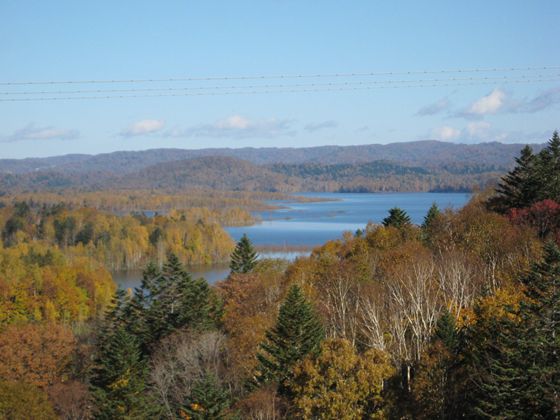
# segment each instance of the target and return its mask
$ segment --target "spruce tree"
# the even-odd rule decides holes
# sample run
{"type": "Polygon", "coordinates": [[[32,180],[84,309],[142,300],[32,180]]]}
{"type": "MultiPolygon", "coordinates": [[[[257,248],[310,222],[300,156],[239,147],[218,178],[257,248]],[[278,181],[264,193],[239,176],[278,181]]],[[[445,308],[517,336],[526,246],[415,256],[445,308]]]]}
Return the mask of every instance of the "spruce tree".
{"type": "Polygon", "coordinates": [[[232,402],[231,395],[218,381],[213,375],[205,375],[194,384],[190,395],[186,400],[183,406],[179,411],[180,416],[183,414],[194,420],[210,420],[230,418],[227,412],[232,402]]]}
{"type": "Polygon", "coordinates": [[[209,328],[214,324],[211,314],[211,298],[212,293],[205,279],[194,280],[174,254],[170,254],[161,272],[149,267],[150,271],[146,275],[143,283],[147,290],[140,296],[147,296],[144,300],[146,304],[145,312],[146,320],[146,326],[149,336],[149,344],[153,343],[177,329],[186,327],[196,330],[201,330],[209,328]],[[151,274],[157,277],[149,279],[151,274]]]}
{"type": "Polygon", "coordinates": [[[237,244],[231,256],[230,268],[232,273],[247,273],[253,270],[256,265],[257,261],[257,254],[251,242],[248,237],[244,234],[237,244]]]}
{"type": "Polygon", "coordinates": [[[560,412],[560,252],[555,244],[546,244],[544,260],[534,265],[531,271],[523,281],[527,288],[526,292],[527,298],[521,301],[518,309],[510,308],[505,315],[485,317],[475,311],[478,321],[470,331],[464,356],[468,361],[471,381],[475,384],[466,408],[472,408],[473,416],[508,418],[558,418],[560,412]]]}
{"type": "Polygon", "coordinates": [[[271,381],[279,382],[282,390],[282,385],[289,376],[291,369],[295,363],[301,360],[308,354],[317,354],[324,336],[323,326],[314,311],[311,305],[305,298],[301,290],[297,285],[293,285],[290,289],[285,300],[280,308],[276,324],[273,328],[266,332],[265,341],[261,343],[259,352],[257,356],[258,361],[257,372],[255,379],[256,383],[263,383],[271,381]]]}
{"type": "Polygon", "coordinates": [[[446,309],[444,309],[437,322],[435,330],[433,336],[433,340],[437,340],[441,341],[450,352],[455,352],[457,348],[458,344],[458,334],[455,317],[446,309]]]}
{"type": "Polygon", "coordinates": [[[515,159],[516,166],[502,178],[496,189],[496,195],[490,199],[488,203],[491,209],[504,213],[513,208],[521,208],[528,207],[536,201],[541,193],[541,189],[538,175],[539,165],[539,159],[534,155],[531,147],[527,145],[520,151],[520,156],[515,159]]]}
{"type": "Polygon", "coordinates": [[[521,347],[524,351],[522,357],[525,365],[521,367],[525,372],[528,379],[523,399],[529,403],[532,412],[545,418],[558,418],[560,414],[560,250],[556,244],[550,242],[545,245],[545,254],[542,262],[534,265],[530,273],[524,280],[527,289],[526,294],[528,298],[521,303],[520,308],[521,317],[524,328],[524,339],[521,343],[521,347]]]}
{"type": "Polygon", "coordinates": [[[93,394],[95,398],[95,406],[96,418],[103,419],[130,419],[134,418],[143,419],[153,418],[154,410],[146,386],[147,367],[142,355],[138,340],[131,334],[127,332],[124,326],[120,326],[116,330],[112,331],[107,335],[101,338],[96,359],[96,365],[91,382],[93,394]]]}
{"type": "Polygon", "coordinates": [[[392,226],[398,228],[406,227],[411,225],[411,220],[407,213],[403,210],[397,207],[395,207],[389,210],[389,215],[382,221],[382,225],[386,227],[392,226]]]}
{"type": "Polygon", "coordinates": [[[426,215],[422,224],[422,228],[425,230],[429,230],[434,224],[436,220],[441,214],[441,212],[439,208],[435,202],[434,202],[430,208],[429,209],[426,215]]]}
{"type": "Polygon", "coordinates": [[[538,200],[551,199],[556,201],[560,201],[560,136],[557,130],[554,132],[546,147],[539,153],[539,167],[538,176],[539,180],[542,185],[538,199],[538,200]]]}

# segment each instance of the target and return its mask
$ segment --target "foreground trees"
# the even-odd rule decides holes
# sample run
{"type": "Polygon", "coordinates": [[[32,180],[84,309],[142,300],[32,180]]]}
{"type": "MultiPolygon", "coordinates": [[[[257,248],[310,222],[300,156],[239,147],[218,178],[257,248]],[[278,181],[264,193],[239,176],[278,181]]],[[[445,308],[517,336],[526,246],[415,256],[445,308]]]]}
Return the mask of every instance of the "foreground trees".
{"type": "Polygon", "coordinates": [[[262,352],[257,355],[259,363],[257,367],[256,382],[263,383],[273,381],[279,383],[282,392],[285,388],[285,382],[289,377],[291,369],[295,363],[299,361],[309,354],[317,354],[320,344],[324,336],[323,328],[312,307],[306,300],[300,288],[295,284],[290,289],[286,298],[280,309],[276,325],[270,330],[266,332],[266,340],[260,345],[262,352]]]}
{"type": "Polygon", "coordinates": [[[329,419],[384,418],[382,399],[381,395],[385,381],[393,374],[394,369],[391,365],[388,355],[381,351],[372,349],[361,355],[357,354],[355,349],[348,340],[338,339],[331,339],[324,342],[318,355],[309,357],[298,364],[294,369],[294,373],[289,385],[291,391],[294,396],[295,416],[305,419],[327,418],[329,419]]]}

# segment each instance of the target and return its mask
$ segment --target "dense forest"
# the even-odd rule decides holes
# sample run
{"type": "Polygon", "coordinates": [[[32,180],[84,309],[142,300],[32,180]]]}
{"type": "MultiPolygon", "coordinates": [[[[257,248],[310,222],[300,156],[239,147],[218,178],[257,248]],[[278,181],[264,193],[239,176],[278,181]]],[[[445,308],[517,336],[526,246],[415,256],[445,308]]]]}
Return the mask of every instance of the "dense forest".
{"type": "Polygon", "coordinates": [[[520,146],[491,143],[476,145],[464,145],[426,141],[400,144],[292,149],[240,149],[158,150],[139,152],[119,152],[97,156],[75,155],[40,159],[0,160],[0,193],[58,192],[70,189],[92,192],[102,190],[164,190],[172,194],[198,189],[227,191],[278,192],[322,191],[335,192],[424,191],[469,191],[473,189],[483,189],[495,183],[503,173],[510,169],[513,157],[520,146]]]}
{"type": "MultiPolygon", "coordinates": [[[[291,263],[281,260],[257,260],[249,237],[227,247],[231,256],[231,275],[215,286],[191,277],[184,267],[185,249],[174,245],[198,228],[210,238],[219,235],[219,230],[206,231],[211,223],[190,218],[187,210],[151,218],[140,215],[121,217],[90,208],[14,203],[1,209],[2,238],[0,268],[0,414],[6,418],[195,419],[264,419],[295,418],[356,419],[559,418],[560,412],[560,138],[557,132],[540,152],[525,148],[496,188],[477,194],[461,211],[442,210],[433,205],[420,226],[413,225],[405,211],[393,207],[380,225],[370,224],[335,241],[331,241],[291,263]],[[147,241],[149,251],[141,285],[134,290],[114,292],[107,272],[98,265],[111,241],[147,241]],[[157,255],[158,229],[167,235],[157,255]]],[[[129,258],[127,247],[123,245],[116,259],[129,258]]]]}

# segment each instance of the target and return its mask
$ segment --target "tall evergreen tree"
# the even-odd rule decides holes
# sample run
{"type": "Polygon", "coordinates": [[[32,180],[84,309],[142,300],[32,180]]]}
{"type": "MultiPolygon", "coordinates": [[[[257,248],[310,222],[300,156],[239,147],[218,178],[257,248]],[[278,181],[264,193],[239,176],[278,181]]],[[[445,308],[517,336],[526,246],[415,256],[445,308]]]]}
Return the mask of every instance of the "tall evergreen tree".
{"type": "Polygon", "coordinates": [[[383,226],[388,227],[390,226],[398,228],[406,227],[411,225],[411,220],[407,213],[403,210],[397,207],[395,207],[389,210],[389,214],[382,222],[383,226]]]}
{"type": "Polygon", "coordinates": [[[441,214],[441,212],[439,208],[435,202],[434,202],[430,208],[429,209],[426,215],[422,224],[422,228],[425,230],[429,230],[432,227],[436,220],[441,214]]]}
{"type": "Polygon", "coordinates": [[[205,279],[193,279],[174,254],[170,254],[161,272],[149,267],[149,271],[145,274],[143,284],[146,290],[138,295],[145,301],[145,310],[146,326],[149,336],[149,343],[153,343],[177,329],[186,327],[199,330],[209,328],[214,325],[211,313],[211,291],[205,279]],[[150,274],[156,277],[150,278],[150,274]]]}
{"type": "Polygon", "coordinates": [[[544,261],[534,265],[530,273],[524,280],[527,298],[521,301],[518,309],[509,308],[509,312],[501,316],[486,316],[479,314],[477,322],[467,338],[467,346],[464,356],[471,371],[470,378],[475,385],[466,409],[472,408],[473,416],[508,418],[529,418],[556,419],[560,414],[560,252],[555,244],[550,243],[546,245],[544,261]]]}
{"type": "Polygon", "coordinates": [[[538,177],[542,187],[539,192],[538,200],[551,199],[560,202],[560,136],[558,131],[554,131],[552,138],[548,141],[547,145],[539,154],[539,166],[538,177]]]}
{"type": "Polygon", "coordinates": [[[154,412],[146,386],[147,365],[142,356],[139,342],[133,335],[127,332],[124,326],[120,326],[106,336],[101,338],[96,360],[96,365],[91,382],[96,404],[96,418],[103,419],[151,419],[154,412]]]}
{"type": "Polygon", "coordinates": [[[520,151],[520,156],[515,159],[516,165],[513,169],[504,176],[496,189],[496,195],[489,200],[489,207],[500,212],[505,212],[512,208],[522,208],[527,207],[536,201],[540,194],[540,184],[538,180],[538,159],[533,153],[532,148],[527,145],[520,151]]]}
{"type": "Polygon", "coordinates": [[[321,342],[324,338],[324,331],[321,323],[310,304],[305,298],[301,290],[297,285],[293,285],[290,289],[285,300],[281,306],[276,324],[273,328],[267,331],[265,341],[261,343],[258,358],[257,374],[255,379],[257,383],[264,383],[270,381],[277,381],[281,387],[290,374],[290,370],[296,362],[302,359],[309,354],[315,354],[319,351],[321,342]]]}
{"type": "Polygon", "coordinates": [[[237,244],[231,256],[230,268],[232,273],[247,273],[253,270],[256,265],[257,261],[257,254],[251,242],[248,237],[244,234],[237,244]]]}
{"type": "Polygon", "coordinates": [[[524,330],[523,347],[525,351],[522,356],[525,363],[526,373],[530,380],[525,392],[525,400],[532,403],[532,410],[544,418],[560,418],[560,250],[552,241],[545,245],[545,253],[543,261],[535,265],[530,273],[524,280],[527,289],[526,294],[529,298],[521,303],[520,311],[524,330]]]}
{"type": "Polygon", "coordinates": [[[433,337],[434,340],[440,340],[450,352],[455,352],[458,345],[458,340],[459,340],[457,328],[456,321],[453,315],[446,309],[444,309],[437,322],[433,337]]]}
{"type": "Polygon", "coordinates": [[[194,384],[190,395],[184,403],[184,407],[180,410],[180,414],[184,413],[190,418],[194,420],[213,420],[229,418],[227,412],[232,402],[231,395],[229,391],[224,389],[215,377],[211,375],[206,375],[199,380],[194,384]]]}

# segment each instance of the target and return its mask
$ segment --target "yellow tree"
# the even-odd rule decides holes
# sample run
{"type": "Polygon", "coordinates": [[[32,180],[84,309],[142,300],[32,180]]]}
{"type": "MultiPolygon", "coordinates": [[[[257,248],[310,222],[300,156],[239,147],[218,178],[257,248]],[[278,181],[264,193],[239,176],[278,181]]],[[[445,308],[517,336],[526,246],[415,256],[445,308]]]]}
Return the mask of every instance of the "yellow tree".
{"type": "Polygon", "coordinates": [[[348,340],[338,339],[329,339],[322,344],[320,355],[315,358],[307,358],[294,368],[294,377],[290,385],[297,416],[306,419],[324,418],[329,419],[383,418],[383,400],[381,395],[383,388],[384,381],[392,375],[394,370],[390,363],[388,355],[380,350],[372,349],[362,355],[358,355],[348,340]]]}

